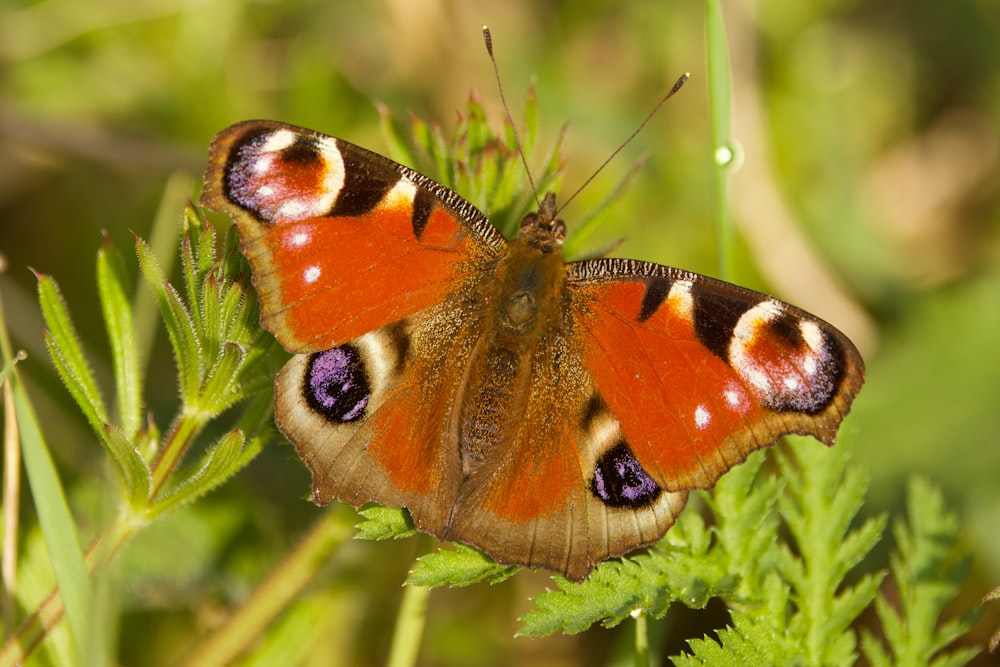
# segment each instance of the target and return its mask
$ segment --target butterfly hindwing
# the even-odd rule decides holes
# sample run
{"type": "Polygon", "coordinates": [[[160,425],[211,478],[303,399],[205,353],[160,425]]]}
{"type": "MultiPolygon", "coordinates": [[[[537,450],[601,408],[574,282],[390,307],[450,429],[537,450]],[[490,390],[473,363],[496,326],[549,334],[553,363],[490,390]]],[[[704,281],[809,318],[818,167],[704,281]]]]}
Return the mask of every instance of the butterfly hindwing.
{"type": "Polygon", "coordinates": [[[588,332],[581,339],[588,368],[613,413],[621,422],[628,442],[647,472],[668,490],[708,488],[729,468],[743,461],[749,453],[790,433],[809,434],[831,445],[838,426],[863,382],[864,364],[854,345],[832,326],[799,309],[756,292],[685,271],[632,260],[606,259],[570,264],[570,284],[582,328],[588,332]]]}
{"type": "Polygon", "coordinates": [[[231,215],[240,232],[242,250],[253,268],[253,280],[262,301],[262,322],[290,352],[309,352],[331,348],[440,302],[467,277],[487,272],[504,250],[507,242],[475,207],[450,190],[412,170],[353,144],[305,129],[269,121],[247,121],[224,130],[213,141],[202,204],[231,215]]]}
{"type": "Polygon", "coordinates": [[[445,533],[461,481],[462,467],[453,427],[456,396],[462,386],[463,370],[471,353],[468,343],[477,339],[479,322],[447,301],[331,349],[292,357],[276,378],[275,420],[313,474],[313,499],[322,505],[336,498],[357,506],[373,501],[389,506],[409,508],[417,528],[438,535],[445,533]]]}

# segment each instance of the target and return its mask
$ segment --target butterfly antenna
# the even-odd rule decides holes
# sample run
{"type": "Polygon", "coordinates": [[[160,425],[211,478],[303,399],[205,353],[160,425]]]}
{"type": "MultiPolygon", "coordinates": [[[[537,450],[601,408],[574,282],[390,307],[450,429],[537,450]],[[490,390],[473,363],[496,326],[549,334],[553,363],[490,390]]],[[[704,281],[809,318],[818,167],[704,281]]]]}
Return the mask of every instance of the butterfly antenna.
{"type": "Polygon", "coordinates": [[[565,200],[559,208],[559,211],[563,210],[584,188],[588,186],[601,171],[631,142],[648,123],[658,111],[665,102],[678,92],[690,76],[690,73],[684,73],[675,83],[672,87],[655,105],[643,121],[624,142],[615,149],[597,169],[577,189],[574,193],[565,200]]]}
{"type": "Polygon", "coordinates": [[[523,150],[518,131],[506,100],[497,63],[494,55],[491,32],[488,26],[484,24],[482,28],[485,45],[493,68],[498,89],[506,120],[510,127],[529,182],[537,207],[541,207],[537,189],[523,150]]]}

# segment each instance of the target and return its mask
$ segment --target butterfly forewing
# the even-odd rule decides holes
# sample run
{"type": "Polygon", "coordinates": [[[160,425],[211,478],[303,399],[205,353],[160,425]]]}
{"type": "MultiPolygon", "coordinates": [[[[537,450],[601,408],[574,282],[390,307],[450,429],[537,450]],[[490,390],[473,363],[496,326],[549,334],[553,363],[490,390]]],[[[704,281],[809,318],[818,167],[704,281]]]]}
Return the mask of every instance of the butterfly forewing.
{"type": "Polygon", "coordinates": [[[352,144],[305,129],[268,121],[247,121],[224,130],[213,141],[202,204],[232,215],[240,233],[242,250],[253,268],[253,280],[262,301],[262,322],[290,352],[325,350],[445,300],[465,279],[486,273],[504,251],[506,242],[479,211],[460,196],[412,170],[352,144]]]}
{"type": "Polygon", "coordinates": [[[587,331],[581,338],[587,365],[601,394],[622,424],[625,437],[644,468],[667,490],[709,488],[720,475],[756,449],[774,443],[782,434],[809,434],[830,445],[862,382],[865,367],[854,345],[834,327],[798,309],[768,296],[696,274],[644,262],[610,259],[570,264],[570,282],[581,327],[587,331]]]}

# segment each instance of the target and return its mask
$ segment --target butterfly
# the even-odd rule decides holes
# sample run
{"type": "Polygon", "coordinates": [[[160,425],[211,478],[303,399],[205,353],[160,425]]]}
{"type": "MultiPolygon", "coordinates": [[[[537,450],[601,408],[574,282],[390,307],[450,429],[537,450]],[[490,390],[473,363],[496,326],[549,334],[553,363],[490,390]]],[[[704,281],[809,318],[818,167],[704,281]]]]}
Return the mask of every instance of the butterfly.
{"type": "Polygon", "coordinates": [[[509,242],[467,199],[422,174],[346,141],[278,122],[250,121],[233,125],[213,138],[201,205],[233,217],[261,304],[261,322],[293,356],[275,378],[275,422],[311,471],[313,500],[323,505],[335,498],[357,507],[371,501],[408,510],[418,530],[477,547],[501,563],[539,566],[581,581],[597,563],[652,543],[664,535],[686,503],[689,490],[710,488],[724,472],[786,433],[809,434],[830,445],[864,380],[864,362],[852,342],[829,323],[771,297],[695,273],[635,260],[611,257],[566,263],[561,248],[566,231],[550,192],[509,242]]]}

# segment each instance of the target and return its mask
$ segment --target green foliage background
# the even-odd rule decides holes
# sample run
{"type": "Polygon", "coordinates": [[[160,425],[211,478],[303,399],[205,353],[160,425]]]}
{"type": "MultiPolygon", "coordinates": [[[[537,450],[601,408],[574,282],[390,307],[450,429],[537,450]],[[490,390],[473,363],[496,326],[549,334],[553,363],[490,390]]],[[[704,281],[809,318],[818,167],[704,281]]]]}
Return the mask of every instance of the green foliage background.
{"type": "MultiPolygon", "coordinates": [[[[597,203],[640,155],[648,158],[634,185],[589,241],[594,248],[624,236],[616,253],[717,275],[705,85],[704,6],[695,2],[312,2],[4,0],[0,5],[0,246],[9,267],[0,284],[15,345],[28,351],[25,374],[83,536],[91,536],[106,516],[107,461],[47,360],[30,266],[57,277],[100,381],[112,384],[93,276],[101,229],[121,249],[132,245],[131,229],[147,238],[158,209],[179,220],[184,196],[194,196],[212,134],[232,122],[258,116],[304,125],[380,151],[385,146],[373,100],[452,126],[473,89],[499,127],[501,115],[479,28],[489,23],[509,97],[519,99],[534,76],[539,100],[542,146],[567,122],[567,189],[582,181],[633,129],[682,71],[693,72],[691,81],[564,215],[568,222],[597,203]],[[166,179],[177,172],[192,177],[180,195],[162,202],[166,179]]],[[[869,365],[868,381],[844,429],[855,462],[871,474],[867,515],[888,509],[901,514],[906,479],[919,472],[941,487],[962,521],[964,545],[974,554],[973,573],[958,607],[965,612],[1000,579],[1000,387],[1000,122],[1000,8],[987,0],[828,0],[824,2],[744,1],[724,4],[734,70],[734,134],[744,147],[743,165],[733,176],[733,214],[741,235],[735,278],[743,284],[774,293],[837,324],[857,341],[869,365]]],[[[297,542],[321,511],[304,501],[309,479],[289,447],[268,446],[252,465],[210,496],[142,534],[122,556],[115,571],[122,664],[175,664],[215,628],[297,542]]],[[[496,587],[434,591],[424,646],[426,664],[506,664],[511,661],[604,663],[623,633],[512,640],[519,616],[548,579],[524,573],[496,587]]],[[[359,660],[381,660],[399,603],[400,585],[416,549],[412,541],[345,545],[324,573],[322,604],[315,602],[316,631],[359,660]]],[[[168,420],[177,392],[168,345],[159,331],[146,383],[149,411],[168,420]]],[[[722,624],[710,612],[669,626],[679,641],[722,624]]],[[[998,623],[995,611],[977,626],[981,642],[998,623]]],[[[125,251],[131,278],[139,272],[125,251]]]]}

